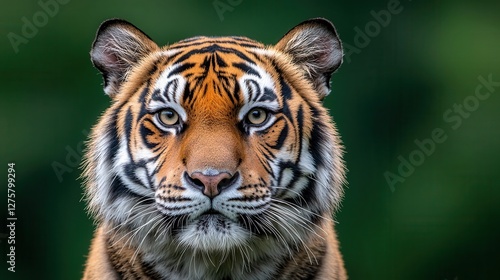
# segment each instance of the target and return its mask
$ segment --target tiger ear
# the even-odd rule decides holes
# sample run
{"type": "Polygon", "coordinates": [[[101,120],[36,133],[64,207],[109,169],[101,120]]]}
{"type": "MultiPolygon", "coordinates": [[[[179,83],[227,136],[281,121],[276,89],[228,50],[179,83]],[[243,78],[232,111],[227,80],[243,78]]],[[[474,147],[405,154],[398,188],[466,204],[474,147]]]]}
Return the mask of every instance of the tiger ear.
{"type": "Polygon", "coordinates": [[[150,52],[159,47],[144,33],[136,27],[128,22],[120,19],[111,19],[102,23],[99,28],[91,50],[91,59],[95,67],[102,73],[104,81],[104,90],[108,96],[114,97],[119,91],[121,85],[125,80],[131,68],[150,52]]]}
{"type": "Polygon", "coordinates": [[[286,33],[283,37],[275,46],[275,48],[290,55],[294,63],[298,65],[304,70],[304,74],[310,79],[319,95],[321,99],[328,95],[330,91],[330,79],[333,72],[341,65],[343,54],[342,46],[334,26],[330,21],[322,18],[315,18],[303,22],[296,26],[286,33]]]}

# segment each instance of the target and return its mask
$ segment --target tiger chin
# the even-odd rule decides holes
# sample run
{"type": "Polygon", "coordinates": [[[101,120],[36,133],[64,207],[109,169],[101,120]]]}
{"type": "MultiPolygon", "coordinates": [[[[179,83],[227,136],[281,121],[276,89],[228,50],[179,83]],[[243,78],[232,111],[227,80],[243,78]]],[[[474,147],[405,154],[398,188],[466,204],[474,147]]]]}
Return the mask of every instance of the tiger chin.
{"type": "Polygon", "coordinates": [[[85,199],[97,226],[82,279],[204,279],[262,280],[266,279],[347,279],[334,228],[332,216],[338,209],[343,193],[345,167],[342,159],[343,149],[335,125],[321,101],[330,93],[330,77],[342,63],[342,46],[334,27],[328,20],[318,18],[304,21],[287,32],[275,45],[267,46],[245,37],[193,37],[161,48],[135,26],[123,20],[113,19],[106,21],[100,26],[91,50],[91,61],[103,76],[105,93],[111,98],[111,104],[93,128],[84,156],[85,199]]]}

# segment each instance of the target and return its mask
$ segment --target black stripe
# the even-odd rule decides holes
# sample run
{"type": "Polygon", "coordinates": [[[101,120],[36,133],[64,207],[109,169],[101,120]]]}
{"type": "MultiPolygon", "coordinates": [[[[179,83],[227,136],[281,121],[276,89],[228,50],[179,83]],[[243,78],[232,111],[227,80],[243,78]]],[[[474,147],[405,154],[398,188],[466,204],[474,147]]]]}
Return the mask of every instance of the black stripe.
{"type": "Polygon", "coordinates": [[[294,250],[296,255],[300,254],[300,253],[309,255],[311,251],[316,261],[311,261],[307,258],[299,260],[293,258],[293,254],[282,259],[274,275],[271,279],[281,279],[285,271],[289,271],[288,269],[292,266],[292,271],[286,276],[291,276],[295,279],[308,280],[312,279],[316,279],[317,275],[321,270],[324,264],[324,257],[326,253],[326,245],[323,241],[321,244],[308,249],[303,248],[294,250]],[[305,250],[310,250],[306,253],[302,252],[305,250]]]}
{"type": "MultiPolygon", "coordinates": [[[[118,115],[123,107],[127,103],[125,102],[118,106],[112,113],[109,119],[111,120],[107,125],[105,132],[107,137],[109,137],[109,141],[107,144],[107,160],[110,166],[114,166],[115,160],[115,156],[117,155],[120,145],[118,133],[118,125],[117,123],[118,115]]],[[[127,192],[121,181],[118,177],[112,179],[110,187],[110,198],[111,202],[120,196],[127,192]]]]}
{"type": "Polygon", "coordinates": [[[207,94],[209,85],[207,84],[209,83],[205,83],[203,86],[202,90],[201,88],[201,93],[202,97],[205,97],[207,94]]]}
{"type": "Polygon", "coordinates": [[[112,121],[108,123],[107,127],[105,131],[107,137],[109,137],[109,141],[107,147],[107,159],[112,167],[114,163],[114,158],[116,155],[119,148],[119,142],[117,128],[117,118],[116,116],[117,112],[115,111],[111,117],[112,121]]]}
{"type": "Polygon", "coordinates": [[[245,43],[238,43],[239,46],[247,48],[258,48],[262,49],[262,45],[247,44],[245,43]]]}
{"type": "MultiPolygon", "coordinates": [[[[232,66],[237,68],[248,74],[249,74],[259,77],[257,78],[261,78],[260,74],[252,67],[246,63],[232,63],[232,66]]],[[[253,62],[252,64],[254,64],[253,62]]]]}
{"type": "MultiPolygon", "coordinates": [[[[227,77],[222,77],[220,78],[222,86],[222,87],[227,96],[230,98],[230,102],[233,104],[236,104],[236,101],[233,95],[233,91],[230,86],[230,82],[229,82],[227,77]]],[[[234,83],[237,84],[237,82],[234,83]]]]}
{"type": "Polygon", "coordinates": [[[240,86],[238,82],[236,81],[233,83],[235,84],[234,89],[232,93],[232,95],[235,101],[237,101],[234,103],[239,103],[240,99],[240,86]]]}
{"type": "Polygon", "coordinates": [[[148,71],[149,76],[151,76],[158,70],[158,66],[157,65],[161,60],[161,58],[156,60],[148,71]]]}
{"type": "Polygon", "coordinates": [[[267,88],[264,88],[264,92],[262,96],[259,99],[259,101],[263,102],[268,101],[274,101],[278,98],[277,97],[273,90],[269,88],[265,87],[267,88]]]}
{"type": "MultiPolygon", "coordinates": [[[[112,236],[108,234],[105,241],[106,245],[106,252],[112,267],[113,267],[114,271],[119,275],[118,279],[126,279],[126,272],[120,262],[121,257],[119,255],[115,246],[112,246],[113,242],[109,236],[112,236]]],[[[100,276],[96,276],[97,278],[100,276]]]]}
{"type": "Polygon", "coordinates": [[[164,94],[168,102],[175,101],[176,99],[177,92],[178,88],[178,83],[179,85],[178,79],[175,79],[171,81],[166,85],[164,94]],[[172,96],[172,100],[170,100],[170,96],[172,96]]]}
{"type": "Polygon", "coordinates": [[[131,109],[131,107],[130,106],[127,110],[127,112],[125,118],[124,129],[125,127],[125,135],[127,146],[127,151],[130,159],[132,162],[134,158],[132,152],[131,141],[133,121],[133,117],[131,109]]]}
{"type": "Polygon", "coordinates": [[[141,117],[148,113],[146,109],[146,97],[149,92],[150,82],[150,80],[148,80],[145,87],[141,93],[141,95],[140,95],[137,103],[141,105],[141,110],[140,108],[139,116],[141,117]]]}
{"type": "Polygon", "coordinates": [[[208,44],[234,44],[240,46],[254,48],[262,48],[262,44],[250,39],[243,37],[228,37],[222,38],[224,37],[195,37],[186,39],[180,41],[173,46],[168,49],[177,49],[186,48],[203,45],[208,44]]]}
{"type": "Polygon", "coordinates": [[[113,165],[114,163],[114,157],[115,157],[120,146],[119,142],[118,129],[118,116],[121,112],[123,108],[127,105],[127,101],[124,101],[124,102],[118,105],[116,109],[112,112],[111,116],[109,119],[112,121],[108,123],[107,131],[106,129],[105,133],[109,133],[108,135],[110,136],[109,151],[108,158],[113,165]]]}
{"type": "Polygon", "coordinates": [[[151,96],[151,100],[154,101],[161,102],[162,100],[163,102],[162,97],[163,96],[160,89],[155,89],[152,94],[151,96]]]}
{"type": "Polygon", "coordinates": [[[211,56],[206,56],[203,61],[200,65],[200,66],[204,71],[203,77],[205,77],[210,68],[215,69],[214,66],[213,55],[209,55],[211,56]]]}
{"type": "Polygon", "coordinates": [[[311,133],[311,137],[310,141],[309,150],[311,154],[314,161],[315,167],[323,166],[325,165],[323,151],[321,145],[326,142],[326,136],[323,131],[328,131],[320,121],[317,120],[321,119],[317,110],[311,107],[311,111],[313,115],[313,125],[311,133]]]}
{"type": "Polygon", "coordinates": [[[279,80],[281,88],[282,94],[280,94],[284,97],[285,101],[288,100],[292,99],[292,92],[289,86],[285,81],[281,73],[279,73],[280,77],[279,80]]]}
{"type": "Polygon", "coordinates": [[[279,169],[280,171],[278,177],[278,186],[286,187],[292,190],[295,184],[298,180],[300,176],[300,172],[296,164],[290,161],[285,161],[278,163],[279,169]],[[282,182],[283,174],[285,170],[290,170],[292,173],[292,177],[290,185],[286,186],[282,186],[282,182]]]}
{"type": "Polygon", "coordinates": [[[298,205],[307,209],[311,209],[311,205],[316,205],[318,202],[316,195],[315,188],[319,187],[315,181],[311,179],[309,179],[309,181],[306,187],[301,190],[300,194],[292,198],[288,198],[284,199],[286,201],[290,203],[298,205]]]}
{"type": "MultiPolygon", "coordinates": [[[[296,127],[295,121],[289,107],[288,102],[290,98],[285,97],[282,103],[281,113],[290,121],[290,122],[293,127],[296,127]]],[[[284,87],[286,92],[290,92],[290,89],[286,83],[284,83],[283,79],[280,79],[281,86],[282,88],[282,93],[284,87]]]]}
{"type": "Polygon", "coordinates": [[[169,55],[171,56],[164,57],[163,56],[164,60],[162,63],[163,66],[165,66],[169,65],[170,62],[175,59],[180,55],[182,54],[182,52],[178,52],[174,54],[169,55]]]}
{"type": "Polygon", "coordinates": [[[185,60],[191,56],[195,54],[213,53],[216,52],[228,53],[237,55],[240,58],[244,60],[249,62],[253,62],[250,58],[241,52],[235,49],[231,48],[222,47],[222,46],[216,44],[212,44],[212,45],[199,49],[195,49],[188,52],[184,54],[173,63],[175,64],[181,62],[185,60]]]}
{"type": "Polygon", "coordinates": [[[254,80],[248,79],[244,81],[247,88],[248,94],[248,100],[251,101],[255,102],[257,98],[260,94],[260,87],[258,83],[254,80]],[[255,93],[254,91],[255,89],[255,93]]]}
{"type": "Polygon", "coordinates": [[[138,199],[144,198],[143,197],[131,191],[123,182],[119,176],[116,176],[111,183],[110,188],[110,202],[114,202],[117,198],[122,197],[134,197],[138,199]]]}
{"type": "Polygon", "coordinates": [[[190,90],[188,85],[186,85],[184,89],[183,96],[182,95],[183,101],[183,102],[188,103],[193,99],[193,91],[190,90]]]}
{"type": "Polygon", "coordinates": [[[263,146],[264,151],[262,151],[262,156],[266,159],[264,160],[263,161],[261,157],[258,157],[258,159],[260,163],[267,173],[273,177],[273,178],[275,177],[271,167],[270,166],[270,162],[273,157],[272,158],[272,153],[267,148],[263,146]]]}
{"type": "MultiPolygon", "coordinates": [[[[282,148],[288,135],[289,130],[288,125],[288,124],[285,120],[284,122],[284,126],[280,133],[275,145],[269,145],[270,148],[278,150],[282,148]]],[[[279,120],[280,119],[276,120],[279,121],[279,120]]]]}
{"type": "Polygon", "coordinates": [[[260,53],[256,53],[250,50],[247,50],[248,53],[252,55],[253,59],[253,64],[258,64],[254,62],[257,61],[264,65],[268,65],[273,63],[269,61],[271,60],[266,56],[260,53]]]}
{"type": "Polygon", "coordinates": [[[141,264],[142,272],[151,279],[164,279],[161,275],[157,273],[154,269],[155,264],[147,262],[141,259],[141,264]]]}
{"type": "Polygon", "coordinates": [[[216,62],[218,66],[223,68],[228,66],[228,64],[218,55],[216,55],[216,62]]]}
{"type": "MultiPolygon", "coordinates": [[[[167,77],[168,78],[176,74],[178,74],[195,66],[195,64],[193,63],[184,63],[171,70],[167,77]]],[[[181,59],[178,59],[174,64],[178,63],[181,59]]]]}
{"type": "Polygon", "coordinates": [[[302,149],[303,137],[303,124],[304,120],[303,111],[303,105],[301,104],[298,109],[297,114],[297,126],[295,127],[298,127],[298,139],[299,143],[298,150],[298,155],[296,161],[297,165],[301,158],[302,149]]]}
{"type": "Polygon", "coordinates": [[[135,184],[146,187],[147,188],[153,188],[152,181],[152,180],[148,171],[146,167],[147,161],[143,160],[141,160],[137,162],[132,162],[127,164],[123,167],[123,171],[124,171],[126,177],[135,184]],[[137,177],[137,170],[140,169],[144,169],[145,171],[149,186],[144,186],[142,181],[137,177]]]}
{"type": "Polygon", "coordinates": [[[154,125],[154,124],[150,119],[146,119],[141,123],[140,128],[140,133],[142,140],[143,144],[149,149],[154,151],[157,145],[148,141],[147,138],[149,136],[154,136],[155,134],[156,133],[146,126],[147,124],[155,126],[154,125]]]}
{"type": "Polygon", "coordinates": [[[260,158],[262,157],[258,157],[259,161],[266,172],[267,173],[274,179],[275,179],[275,175],[271,167],[271,163],[270,163],[275,157],[273,153],[266,147],[264,146],[261,147],[265,150],[263,151],[261,151],[263,156],[264,156],[266,161],[264,161],[260,158]]]}

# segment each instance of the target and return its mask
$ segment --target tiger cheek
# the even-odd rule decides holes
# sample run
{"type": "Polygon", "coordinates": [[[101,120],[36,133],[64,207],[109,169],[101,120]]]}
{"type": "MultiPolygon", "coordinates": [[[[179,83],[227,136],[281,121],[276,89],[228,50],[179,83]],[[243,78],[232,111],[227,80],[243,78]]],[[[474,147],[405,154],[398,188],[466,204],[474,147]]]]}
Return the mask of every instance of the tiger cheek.
{"type": "Polygon", "coordinates": [[[269,194],[272,176],[267,172],[265,166],[261,163],[266,160],[260,154],[260,158],[251,148],[247,152],[246,160],[242,164],[241,169],[243,177],[243,181],[242,186],[239,191],[246,197],[253,197],[257,195],[261,196],[265,194],[269,194]]]}
{"type": "Polygon", "coordinates": [[[292,124],[285,118],[280,118],[276,123],[271,126],[263,136],[263,140],[266,146],[271,149],[275,153],[284,156],[283,152],[287,152],[286,157],[294,158],[295,152],[298,149],[296,135],[297,137],[297,132],[292,124]]]}
{"type": "Polygon", "coordinates": [[[181,165],[176,166],[171,164],[165,164],[159,171],[156,175],[157,181],[158,183],[156,191],[156,198],[178,197],[182,196],[182,190],[181,186],[182,184],[180,180],[181,176],[178,174],[181,174],[181,165]]]}
{"type": "Polygon", "coordinates": [[[158,152],[166,149],[169,145],[169,140],[165,136],[163,132],[156,127],[152,120],[152,115],[144,118],[139,129],[141,130],[136,133],[143,137],[142,141],[149,150],[153,153],[158,153],[158,152]]]}
{"type": "Polygon", "coordinates": [[[176,140],[169,137],[164,136],[161,143],[160,148],[155,152],[159,153],[158,155],[158,164],[156,168],[158,170],[155,175],[157,182],[157,186],[159,189],[163,187],[169,186],[169,188],[181,185],[181,175],[183,170],[182,165],[180,158],[178,149],[175,148],[178,144],[176,140]]]}

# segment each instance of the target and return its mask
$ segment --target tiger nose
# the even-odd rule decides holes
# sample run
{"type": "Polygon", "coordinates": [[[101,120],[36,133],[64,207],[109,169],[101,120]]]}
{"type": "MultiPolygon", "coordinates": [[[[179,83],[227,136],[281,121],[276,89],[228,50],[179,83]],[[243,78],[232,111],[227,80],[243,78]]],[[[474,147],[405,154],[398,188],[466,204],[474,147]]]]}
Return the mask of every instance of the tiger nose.
{"type": "Polygon", "coordinates": [[[194,172],[190,175],[186,174],[185,179],[193,186],[203,191],[203,194],[210,198],[214,198],[216,196],[224,189],[232,185],[238,178],[239,174],[237,173],[233,176],[227,172],[222,172],[216,175],[206,175],[201,172],[194,172]]]}

